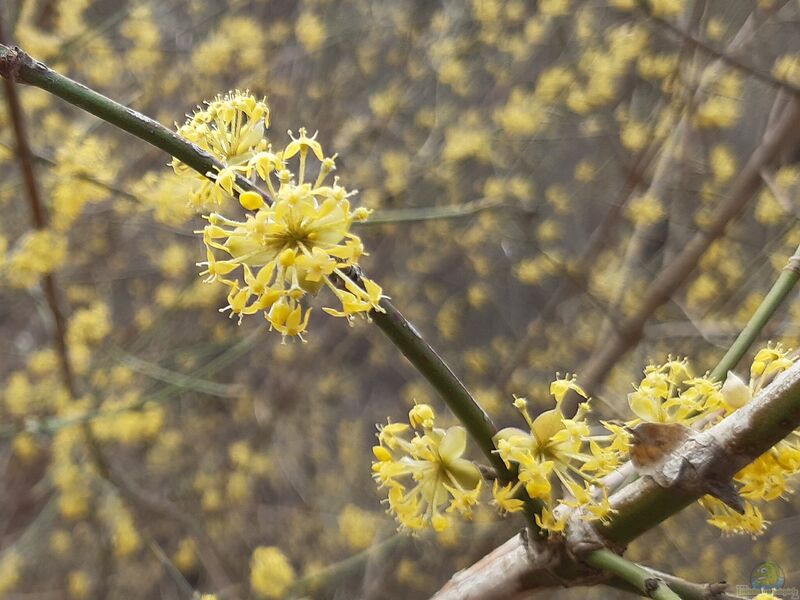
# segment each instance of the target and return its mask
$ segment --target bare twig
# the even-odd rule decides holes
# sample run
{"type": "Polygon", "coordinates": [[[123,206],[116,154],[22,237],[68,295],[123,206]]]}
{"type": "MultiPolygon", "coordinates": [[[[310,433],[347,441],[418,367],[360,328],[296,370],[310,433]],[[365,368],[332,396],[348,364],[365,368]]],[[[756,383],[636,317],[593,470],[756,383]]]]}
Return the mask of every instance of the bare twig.
{"type": "Polygon", "coordinates": [[[656,277],[648,287],[638,311],[622,325],[579,372],[582,385],[589,395],[595,393],[610,372],[612,366],[641,339],[646,323],[654,312],[669,299],[688,278],[700,258],[714,241],[723,235],[727,226],[741,211],[762,182],[760,173],[764,166],[771,163],[787,142],[794,140],[800,130],[800,99],[792,99],[774,125],[766,132],[760,145],[756,148],[731,185],[727,199],[717,207],[701,230],[686,244],[684,248],[656,277]]]}
{"type": "Polygon", "coordinates": [[[629,560],[607,549],[603,549],[593,552],[584,561],[592,567],[612,573],[623,581],[631,585],[644,596],[659,600],[682,600],[661,578],[656,576],[652,572],[629,560]]]}
{"type": "Polygon", "coordinates": [[[663,28],[684,41],[696,47],[707,55],[719,60],[740,71],[748,74],[768,85],[779,90],[784,90],[796,96],[800,96],[800,88],[790,82],[777,79],[772,75],[744,62],[727,52],[715,48],[665,19],[648,14],[651,20],[663,28]]]}

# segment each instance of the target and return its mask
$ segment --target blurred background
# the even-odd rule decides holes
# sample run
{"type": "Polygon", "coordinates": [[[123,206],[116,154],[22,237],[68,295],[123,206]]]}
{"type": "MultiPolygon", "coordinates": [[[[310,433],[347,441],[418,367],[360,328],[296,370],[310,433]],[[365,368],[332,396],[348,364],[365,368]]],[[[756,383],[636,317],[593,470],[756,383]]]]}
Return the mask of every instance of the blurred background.
{"type": "MultiPolygon", "coordinates": [[[[438,350],[500,426],[522,425],[511,394],[526,396],[536,411],[552,406],[546,389],[556,372],[574,372],[595,398],[598,416],[629,419],[626,396],[648,362],[687,355],[697,375],[714,367],[800,243],[797,97],[800,86],[800,3],[795,0],[506,0],[301,0],[9,0],[0,6],[4,38],[63,73],[172,127],[205,100],[239,87],[267,97],[272,113],[268,138],[279,148],[304,125],[336,159],[342,185],[360,191],[353,203],[375,209],[372,220],[357,228],[370,254],[361,266],[438,350]],[[652,282],[670,281],[662,302],[652,303],[652,282]]],[[[170,157],[37,89],[17,84],[42,207],[37,222],[26,194],[6,88],[0,106],[0,561],[0,599],[190,598],[195,591],[224,597],[427,598],[451,576],[518,531],[522,521],[500,518],[485,501],[472,521],[440,535],[399,536],[370,475],[375,424],[403,420],[414,401],[432,403],[444,424],[456,423],[440,399],[378,330],[362,320],[352,327],[315,309],[305,343],[284,343],[256,316],[238,325],[219,312],[226,290],[200,281],[203,221],[186,206],[192,189],[167,166],[170,157]],[[262,547],[279,549],[268,566],[253,557],[262,547]],[[89,423],[100,448],[87,448],[82,431],[89,423]]],[[[753,569],[770,560],[784,571],[786,588],[797,584],[798,500],[793,496],[763,509],[773,525],[761,537],[723,537],[694,506],[631,545],[631,557],[697,581],[749,586],[753,569]]],[[[798,345],[800,306],[791,299],[765,329],[763,338],[798,345]]],[[[550,597],[622,598],[621,592],[601,588],[550,593],[550,597]]]]}

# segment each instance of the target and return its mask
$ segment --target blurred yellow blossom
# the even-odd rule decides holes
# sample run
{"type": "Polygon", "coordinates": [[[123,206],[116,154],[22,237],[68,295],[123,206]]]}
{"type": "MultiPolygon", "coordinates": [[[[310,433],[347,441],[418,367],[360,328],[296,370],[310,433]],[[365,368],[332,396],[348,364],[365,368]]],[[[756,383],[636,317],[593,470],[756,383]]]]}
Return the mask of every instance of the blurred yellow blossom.
{"type": "Polygon", "coordinates": [[[279,548],[272,546],[260,546],[253,551],[250,564],[250,586],[257,596],[263,598],[281,598],[295,580],[295,571],[285,554],[279,548]]]}

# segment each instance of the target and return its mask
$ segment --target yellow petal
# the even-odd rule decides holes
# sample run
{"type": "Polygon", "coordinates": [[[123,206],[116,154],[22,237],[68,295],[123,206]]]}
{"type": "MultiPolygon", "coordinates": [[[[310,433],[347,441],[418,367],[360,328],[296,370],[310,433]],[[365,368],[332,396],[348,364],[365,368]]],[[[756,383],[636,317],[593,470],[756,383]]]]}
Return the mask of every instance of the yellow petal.
{"type": "Polygon", "coordinates": [[[261,195],[254,191],[247,191],[239,195],[239,201],[243,208],[254,211],[265,206],[265,202],[261,195]]]}

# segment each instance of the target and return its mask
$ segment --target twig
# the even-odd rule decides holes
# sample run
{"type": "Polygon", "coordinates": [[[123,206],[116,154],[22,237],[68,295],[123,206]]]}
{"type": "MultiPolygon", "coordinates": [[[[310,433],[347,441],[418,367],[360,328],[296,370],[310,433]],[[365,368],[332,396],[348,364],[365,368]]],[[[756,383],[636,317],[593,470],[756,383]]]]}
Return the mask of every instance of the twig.
{"type": "MultiPolygon", "coordinates": [[[[0,74],[6,81],[15,81],[39,87],[170,154],[199,173],[212,179],[225,166],[210,154],[154,120],[54,71],[41,62],[35,60],[18,47],[10,47],[0,44],[0,74]]],[[[237,173],[235,188],[259,193],[267,203],[272,204],[269,194],[241,175],[237,173]]]]}
{"type": "Polygon", "coordinates": [[[356,227],[366,227],[399,223],[408,223],[431,220],[452,219],[470,216],[485,210],[502,207],[506,205],[502,200],[490,198],[483,198],[459,205],[389,209],[376,210],[366,221],[354,223],[356,227]]]}
{"type": "Polygon", "coordinates": [[[778,153],[800,130],[800,99],[792,99],[774,125],[765,135],[761,143],[753,152],[731,186],[727,200],[720,204],[711,215],[706,225],[687,243],[682,251],[657,275],[648,288],[638,311],[620,326],[619,330],[589,361],[579,372],[581,384],[589,394],[593,394],[608,375],[613,365],[629,350],[636,345],[643,335],[645,325],[653,313],[670,298],[687,279],[695,267],[699,259],[716,239],[723,235],[727,226],[741,211],[758,188],[761,182],[760,171],[776,157],[778,153]]]}
{"type": "Polygon", "coordinates": [[[794,254],[789,258],[785,267],[768,293],[722,359],[711,373],[711,378],[720,381],[724,380],[728,372],[735,367],[755,341],[769,320],[794,288],[800,278],[800,245],[794,254]]]}
{"type": "Polygon", "coordinates": [[[635,563],[607,549],[603,549],[592,552],[583,560],[592,567],[612,573],[622,580],[632,585],[643,595],[658,600],[682,600],[679,596],[669,588],[661,578],[635,563]]]}
{"type": "Polygon", "coordinates": [[[717,582],[705,584],[700,584],[687,581],[674,575],[665,573],[648,567],[648,570],[661,579],[683,600],[747,600],[741,596],[733,595],[727,593],[728,585],[724,582],[717,582]]]}

